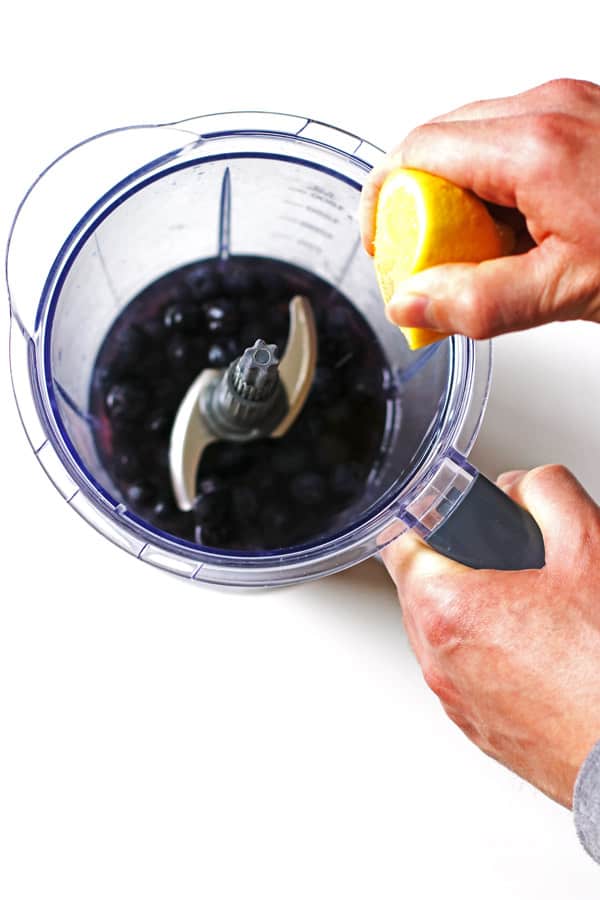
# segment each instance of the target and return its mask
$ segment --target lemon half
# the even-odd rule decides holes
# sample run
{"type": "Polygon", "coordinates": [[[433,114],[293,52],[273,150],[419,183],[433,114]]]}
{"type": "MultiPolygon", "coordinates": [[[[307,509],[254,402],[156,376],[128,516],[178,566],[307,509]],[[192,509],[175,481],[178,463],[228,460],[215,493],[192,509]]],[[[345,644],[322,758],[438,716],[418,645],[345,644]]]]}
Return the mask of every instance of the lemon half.
{"type": "MultiPolygon", "coordinates": [[[[471,192],[460,187],[439,176],[410,168],[400,168],[391,172],[384,181],[379,194],[375,219],[374,261],[378,284],[384,301],[388,303],[403,280],[418,272],[435,265],[458,262],[479,262],[503,255],[511,250],[512,234],[495,222],[484,203],[471,192]]],[[[401,327],[411,349],[418,349],[448,336],[430,329],[401,327]]]]}

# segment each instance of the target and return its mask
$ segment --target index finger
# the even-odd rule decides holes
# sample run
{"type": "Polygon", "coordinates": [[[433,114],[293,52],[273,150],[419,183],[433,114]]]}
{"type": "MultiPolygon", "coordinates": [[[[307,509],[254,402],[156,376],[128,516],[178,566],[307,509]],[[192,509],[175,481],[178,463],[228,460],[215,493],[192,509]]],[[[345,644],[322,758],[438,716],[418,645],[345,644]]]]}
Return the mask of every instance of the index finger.
{"type": "Polygon", "coordinates": [[[598,85],[584,80],[565,78],[555,78],[516,94],[471,102],[439,116],[432,118],[430,122],[464,120],[554,112],[572,114],[580,113],[598,119],[600,112],[598,105],[598,85]]]}
{"type": "Polygon", "coordinates": [[[412,131],[396,149],[374,168],[363,188],[359,213],[361,235],[364,248],[372,255],[374,251],[375,218],[379,191],[387,175],[396,168],[401,166],[424,170],[444,177],[458,185],[471,190],[483,199],[501,206],[516,206],[517,181],[522,171],[524,163],[531,154],[530,141],[527,131],[527,115],[504,118],[431,122],[412,131]]]}

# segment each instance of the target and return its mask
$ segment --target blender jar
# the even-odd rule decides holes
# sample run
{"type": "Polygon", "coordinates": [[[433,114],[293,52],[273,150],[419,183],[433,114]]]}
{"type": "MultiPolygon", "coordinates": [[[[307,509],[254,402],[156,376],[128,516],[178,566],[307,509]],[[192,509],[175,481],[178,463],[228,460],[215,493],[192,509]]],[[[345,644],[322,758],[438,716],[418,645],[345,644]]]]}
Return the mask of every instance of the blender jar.
{"type": "MultiPolygon", "coordinates": [[[[7,275],[11,312],[11,370],[19,412],[35,455],[67,502],[98,531],[139,559],[195,581],[234,586],[282,585],[326,575],[363,560],[412,528],[434,548],[470,566],[497,568],[542,567],[544,560],[542,539],[534,520],[479,473],[466,459],[477,434],[489,389],[491,345],[457,336],[412,353],[398,331],[387,321],[371,263],[360,244],[356,216],[361,186],[383,151],[354,135],[299,116],[259,113],[233,113],[204,116],[171,124],[125,128],[98,135],[67,151],[46,169],[23,198],[12,227],[7,254],[7,275]],[[235,256],[276,260],[317,276],[350,301],[368,323],[386,363],[384,435],[378,464],[360,496],[330,530],[319,529],[301,544],[260,551],[225,550],[181,539],[144,519],[129,507],[98,453],[93,432],[90,386],[99,349],[115,320],[137,294],[165,274],[203,260],[225,261],[235,256]]],[[[357,429],[369,428],[369,422],[356,422],[357,429]]]]}

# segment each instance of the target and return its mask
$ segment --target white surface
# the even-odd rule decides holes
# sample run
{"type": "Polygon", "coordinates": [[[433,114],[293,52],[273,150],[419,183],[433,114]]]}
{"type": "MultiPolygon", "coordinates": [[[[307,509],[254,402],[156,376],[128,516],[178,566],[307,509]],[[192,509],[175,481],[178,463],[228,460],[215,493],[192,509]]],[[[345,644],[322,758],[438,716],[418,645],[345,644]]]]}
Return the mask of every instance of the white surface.
{"type": "MultiPolygon", "coordinates": [[[[578,847],[568,814],[480,754],[448,723],[424,685],[406,641],[393,592],[384,572],[374,561],[329,580],[285,591],[243,595],[198,589],[135,561],[94,533],[65,504],[35,462],[16,417],[5,364],[0,367],[3,424],[3,548],[0,614],[0,896],[7,900],[172,898],[324,900],[402,897],[519,900],[598,897],[599,872],[578,847]]],[[[561,74],[600,80],[596,30],[589,24],[590,4],[502,4],[493,11],[478,3],[422,4],[409,14],[401,4],[355,9],[339,4],[166,4],[103,3],[92,8],[58,1],[41,8],[12,3],[2,30],[3,156],[0,189],[3,239],[12,210],[33,176],[58,152],[94,131],[136,121],[158,121],[222,109],[261,108],[309,114],[389,147],[420,120],[471,99],[509,93],[561,74]]],[[[496,374],[489,410],[474,459],[492,476],[503,468],[566,461],[600,500],[600,329],[576,325],[554,327],[497,341],[496,374]]]]}

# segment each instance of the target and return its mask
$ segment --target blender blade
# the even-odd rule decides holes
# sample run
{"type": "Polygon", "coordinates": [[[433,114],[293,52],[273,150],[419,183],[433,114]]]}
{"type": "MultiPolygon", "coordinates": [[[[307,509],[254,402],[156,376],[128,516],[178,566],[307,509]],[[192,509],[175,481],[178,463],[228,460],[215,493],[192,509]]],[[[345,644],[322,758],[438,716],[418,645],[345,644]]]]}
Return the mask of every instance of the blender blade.
{"type": "Polygon", "coordinates": [[[305,297],[297,296],[290,302],[290,327],[286,349],[279,366],[279,375],[286,393],[288,408],[287,413],[270,435],[273,437],[282,437],[289,429],[300,413],[311,387],[316,367],[317,353],[317,332],[310,302],[305,297]]]}
{"type": "Polygon", "coordinates": [[[290,303],[290,327],[284,355],[278,362],[275,347],[259,340],[225,369],[206,369],[197,377],[188,390],[177,412],[171,434],[169,453],[169,463],[171,482],[177,504],[182,511],[192,510],[195,498],[197,471],[204,451],[210,443],[223,439],[244,442],[266,437],[278,438],[286,434],[299,415],[312,385],[317,360],[317,333],[310,301],[304,296],[295,296],[290,303]],[[263,382],[270,385],[269,391],[257,395],[255,385],[263,382]]]}

